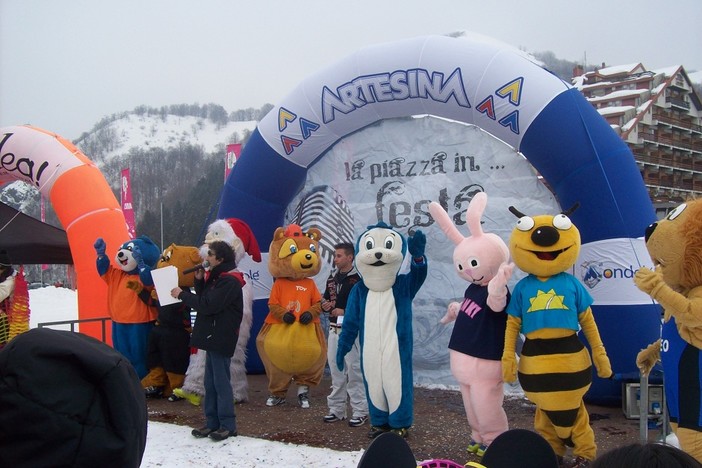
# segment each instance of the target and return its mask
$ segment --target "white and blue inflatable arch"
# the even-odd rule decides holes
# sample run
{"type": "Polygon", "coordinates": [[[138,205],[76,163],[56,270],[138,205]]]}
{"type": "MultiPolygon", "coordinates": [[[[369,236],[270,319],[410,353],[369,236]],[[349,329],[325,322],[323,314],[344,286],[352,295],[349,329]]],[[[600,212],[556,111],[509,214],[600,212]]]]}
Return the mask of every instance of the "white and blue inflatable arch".
{"type": "MultiPolygon", "coordinates": [[[[476,125],[521,152],[550,185],[564,210],[579,201],[580,207],[571,216],[581,233],[584,253],[589,253],[589,280],[620,274],[628,278],[647,258],[640,238],[646,228],[656,217],[638,169],[628,147],[578,91],[511,48],[477,40],[439,36],[428,36],[365,48],[305,80],[260,122],[225,184],[219,218],[238,217],[250,224],[261,246],[269,245],[274,229],[284,223],[284,211],[304,184],[307,170],[340,138],[382,119],[427,114],[476,125]],[[598,268],[597,254],[622,256],[621,268],[598,268]]],[[[616,292],[604,298],[595,297],[594,313],[616,373],[636,372],[635,355],[643,347],[659,338],[660,309],[644,296],[631,293],[619,298],[616,292]]],[[[620,383],[596,379],[589,393],[592,401],[604,403],[621,401],[620,383]]],[[[266,301],[257,301],[254,310],[260,321],[266,312],[266,301]]]]}

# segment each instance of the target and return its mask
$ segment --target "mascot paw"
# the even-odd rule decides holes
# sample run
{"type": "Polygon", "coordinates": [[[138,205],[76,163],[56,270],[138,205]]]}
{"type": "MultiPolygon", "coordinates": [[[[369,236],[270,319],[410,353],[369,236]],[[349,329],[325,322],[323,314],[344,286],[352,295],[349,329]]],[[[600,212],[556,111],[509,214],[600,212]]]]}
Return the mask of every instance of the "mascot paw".
{"type": "Polygon", "coordinates": [[[137,294],[141,292],[143,290],[143,286],[138,281],[130,280],[126,282],[126,287],[129,289],[134,290],[137,294]]]}
{"type": "Polygon", "coordinates": [[[94,248],[98,256],[101,256],[105,254],[106,248],[106,244],[102,238],[98,238],[95,242],[94,244],[94,248]]]}
{"type": "Polygon", "coordinates": [[[500,265],[497,274],[493,278],[488,284],[488,294],[498,296],[496,295],[504,296],[507,292],[506,287],[509,280],[512,274],[514,267],[514,263],[504,263],[500,265]]]}
{"type": "Polygon", "coordinates": [[[343,371],[344,369],[344,358],[342,357],[337,356],[336,362],[337,368],[340,370],[338,371],[343,371]]]}
{"type": "Polygon", "coordinates": [[[413,236],[408,238],[408,250],[413,258],[419,258],[424,256],[426,243],[426,236],[421,230],[417,230],[413,236]]]}
{"type": "Polygon", "coordinates": [[[593,359],[597,372],[598,377],[606,379],[611,378],[613,375],[610,362],[605,350],[604,346],[597,346],[593,351],[593,359]]]}
{"type": "Polygon", "coordinates": [[[311,312],[307,311],[305,311],[305,312],[301,314],[299,319],[300,323],[304,325],[308,324],[313,320],[313,316],[311,312]]]}
{"type": "Polygon", "coordinates": [[[635,274],[634,278],[634,282],[637,287],[642,291],[648,294],[652,292],[655,287],[664,282],[661,274],[646,267],[641,267],[635,274]]]}
{"type": "Polygon", "coordinates": [[[637,354],[636,363],[642,375],[648,375],[657,362],[660,358],[660,348],[661,340],[658,340],[642,350],[637,354]]]}
{"type": "Polygon", "coordinates": [[[512,356],[503,356],[501,360],[502,366],[503,381],[507,383],[514,383],[517,379],[517,365],[516,358],[513,354],[512,356]]]}
{"type": "Polygon", "coordinates": [[[285,313],[282,318],[283,322],[284,322],[287,324],[291,324],[295,322],[295,315],[291,312],[285,312],[285,313]]]}
{"type": "Polygon", "coordinates": [[[460,305],[458,302],[453,302],[449,304],[446,314],[440,321],[441,324],[446,324],[452,321],[456,320],[460,305]]]}

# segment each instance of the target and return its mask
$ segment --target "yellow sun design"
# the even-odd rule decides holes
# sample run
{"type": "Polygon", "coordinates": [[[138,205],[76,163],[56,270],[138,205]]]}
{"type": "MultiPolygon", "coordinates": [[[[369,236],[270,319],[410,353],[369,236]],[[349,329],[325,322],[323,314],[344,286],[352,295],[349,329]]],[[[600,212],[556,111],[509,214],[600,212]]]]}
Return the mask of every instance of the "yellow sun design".
{"type": "Polygon", "coordinates": [[[546,292],[537,289],[537,293],[536,297],[530,298],[530,307],[526,312],[555,309],[567,309],[569,308],[563,304],[564,295],[556,295],[554,288],[546,292]]]}

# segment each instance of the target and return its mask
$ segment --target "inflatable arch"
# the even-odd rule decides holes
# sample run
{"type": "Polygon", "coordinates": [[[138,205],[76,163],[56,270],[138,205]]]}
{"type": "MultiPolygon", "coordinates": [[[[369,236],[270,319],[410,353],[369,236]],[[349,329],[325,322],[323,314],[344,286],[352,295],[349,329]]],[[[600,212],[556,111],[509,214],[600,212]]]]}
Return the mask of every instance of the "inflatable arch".
{"type": "MultiPolygon", "coordinates": [[[[21,180],[35,187],[50,200],[67,235],[77,276],[79,318],[84,319],[108,316],[107,305],[107,287],[98,275],[95,264],[96,256],[93,245],[97,237],[104,238],[108,248],[107,256],[113,258],[119,246],[129,238],[127,227],[120,205],[99,169],[69,141],[56,134],[30,126],[2,127],[0,134],[0,185],[17,180],[21,180]]],[[[80,326],[80,331],[100,339],[102,331],[99,323],[87,323],[80,326]]],[[[111,328],[107,326],[108,339],[111,328]]]]}
{"type": "MultiPolygon", "coordinates": [[[[637,294],[629,275],[649,258],[641,240],[645,227],[656,219],[639,171],[627,146],[580,93],[515,50],[483,41],[439,36],[428,36],[365,48],[305,80],[260,122],[225,184],[219,217],[240,217],[248,222],[262,245],[268,245],[275,228],[283,223],[285,209],[304,184],[306,172],[338,139],[382,119],[422,114],[428,114],[476,125],[521,152],[550,185],[563,208],[580,203],[572,218],[582,233],[583,253],[573,273],[584,279],[580,269],[588,270],[590,280],[620,279],[615,288],[606,289],[604,280],[592,290],[595,301],[593,310],[616,373],[636,372],[635,353],[658,337],[661,310],[642,294],[637,294]],[[598,269],[598,259],[618,257],[621,268],[598,269]]],[[[589,394],[594,402],[613,403],[621,401],[620,383],[596,379],[589,394]]],[[[255,312],[265,315],[265,301],[256,301],[255,312]]]]}

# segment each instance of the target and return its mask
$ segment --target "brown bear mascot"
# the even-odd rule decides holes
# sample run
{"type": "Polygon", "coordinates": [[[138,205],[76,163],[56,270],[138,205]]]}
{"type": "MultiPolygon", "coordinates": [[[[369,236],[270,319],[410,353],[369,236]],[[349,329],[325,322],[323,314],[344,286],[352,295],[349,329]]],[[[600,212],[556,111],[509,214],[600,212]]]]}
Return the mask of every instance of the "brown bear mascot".
{"type": "Polygon", "coordinates": [[[269,270],[274,280],[269,300],[269,312],[256,339],[257,349],[265,368],[269,383],[269,397],[265,405],[275,406],[285,403],[286,394],[292,381],[297,384],[298,402],[302,408],[309,408],[309,387],[319,385],[326,362],[326,341],[320,322],[321,294],[311,277],[320,272],[321,264],[318,252],[318,243],[322,236],[318,229],[312,228],[305,232],[298,225],[292,224],[284,228],[276,228],[269,250],[269,270]]]}
{"type": "Polygon", "coordinates": [[[648,374],[657,360],[661,359],[664,372],[664,387],[669,417],[682,449],[702,463],[702,409],[700,395],[702,391],[702,199],[687,202],[679,206],[664,219],[649,226],[645,234],[646,246],[655,267],[655,271],[642,267],[635,275],[634,282],[639,289],[648,294],[664,308],[664,320],[660,339],[638,354],[637,363],[643,374],[648,374]]]}

